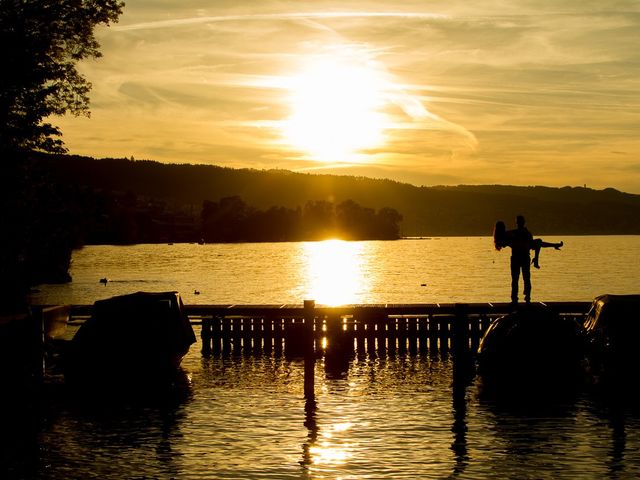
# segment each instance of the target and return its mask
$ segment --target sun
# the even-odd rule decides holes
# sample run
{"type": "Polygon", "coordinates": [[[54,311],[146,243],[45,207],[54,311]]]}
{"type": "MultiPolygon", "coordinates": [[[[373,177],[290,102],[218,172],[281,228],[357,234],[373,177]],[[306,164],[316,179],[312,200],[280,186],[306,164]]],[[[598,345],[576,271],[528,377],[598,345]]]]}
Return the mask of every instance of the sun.
{"type": "Polygon", "coordinates": [[[326,162],[356,162],[362,151],[375,148],[383,143],[384,131],[388,121],[382,110],[385,103],[385,83],[383,74],[374,67],[364,62],[360,63],[356,62],[350,57],[344,58],[328,55],[314,58],[308,62],[298,74],[292,77],[289,83],[291,115],[283,124],[283,134],[286,141],[295,148],[304,151],[315,160],[326,162]]]}

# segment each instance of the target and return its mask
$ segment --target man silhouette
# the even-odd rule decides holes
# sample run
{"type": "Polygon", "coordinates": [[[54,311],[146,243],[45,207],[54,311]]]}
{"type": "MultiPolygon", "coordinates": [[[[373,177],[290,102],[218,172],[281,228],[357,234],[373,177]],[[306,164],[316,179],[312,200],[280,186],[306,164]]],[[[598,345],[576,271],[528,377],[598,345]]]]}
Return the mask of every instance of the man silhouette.
{"type": "Polygon", "coordinates": [[[533,239],[532,235],[525,226],[525,217],[519,214],[516,218],[517,228],[508,232],[510,241],[508,242],[511,249],[511,257],[510,262],[512,283],[511,286],[511,299],[514,304],[518,302],[518,287],[520,272],[522,272],[524,287],[524,296],[525,302],[529,303],[531,291],[530,270],[530,250],[532,246],[533,239]]]}

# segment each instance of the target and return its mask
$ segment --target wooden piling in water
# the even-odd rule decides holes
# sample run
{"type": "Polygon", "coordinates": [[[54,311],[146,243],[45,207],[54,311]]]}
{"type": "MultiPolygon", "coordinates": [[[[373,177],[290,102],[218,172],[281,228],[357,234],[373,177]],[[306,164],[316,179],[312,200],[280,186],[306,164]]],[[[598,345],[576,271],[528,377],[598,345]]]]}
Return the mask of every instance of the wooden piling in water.
{"type": "Polygon", "coordinates": [[[210,356],[212,348],[212,320],[208,317],[203,317],[201,325],[201,341],[202,343],[201,352],[203,356],[210,356]]]}
{"type": "Polygon", "coordinates": [[[466,355],[469,351],[469,329],[468,308],[468,304],[455,304],[455,316],[453,317],[452,336],[452,347],[454,355],[466,355]]]}
{"type": "Polygon", "coordinates": [[[263,340],[263,349],[266,354],[270,354],[272,350],[273,346],[273,342],[274,324],[273,320],[265,318],[263,321],[263,327],[262,331],[264,335],[263,340]]]}
{"type": "Polygon", "coordinates": [[[417,352],[418,336],[418,325],[419,319],[415,317],[410,317],[407,322],[407,332],[409,347],[409,353],[414,356],[417,352]]]}
{"type": "Polygon", "coordinates": [[[304,397],[308,400],[315,398],[314,386],[315,380],[315,362],[314,339],[315,307],[315,300],[304,300],[304,316],[305,334],[303,338],[305,348],[304,359],[304,397]]]}
{"type": "Polygon", "coordinates": [[[359,356],[360,355],[365,352],[366,327],[364,322],[357,318],[353,318],[354,324],[356,343],[356,348],[359,356]]]}
{"type": "Polygon", "coordinates": [[[418,336],[419,351],[421,354],[425,353],[428,349],[428,328],[429,316],[423,316],[419,318],[417,337],[418,336]]]}
{"type": "Polygon", "coordinates": [[[210,328],[211,336],[211,350],[212,354],[216,355],[220,354],[221,350],[222,334],[222,318],[218,316],[214,316],[210,318],[211,324],[210,328]]]}
{"type": "Polygon", "coordinates": [[[329,314],[326,319],[326,332],[325,332],[327,343],[327,350],[329,351],[334,350],[343,339],[342,323],[342,319],[339,315],[335,314],[329,314]]]}
{"type": "Polygon", "coordinates": [[[283,349],[284,325],[284,320],[280,315],[273,320],[273,335],[274,353],[278,356],[282,355],[283,349]]]}
{"type": "Polygon", "coordinates": [[[231,332],[232,334],[231,327],[231,319],[222,318],[222,353],[226,355],[231,354],[231,332]]]}
{"type": "Polygon", "coordinates": [[[407,318],[401,317],[396,318],[397,331],[398,347],[399,354],[402,355],[406,353],[407,349],[407,318]]]}
{"type": "Polygon", "coordinates": [[[397,334],[397,326],[395,317],[387,316],[386,319],[386,329],[387,349],[389,356],[395,356],[397,343],[396,344],[397,334]]]}
{"type": "Polygon", "coordinates": [[[245,353],[251,351],[252,345],[252,340],[251,342],[252,334],[253,318],[241,318],[240,321],[240,326],[242,342],[242,351],[245,353]]]}

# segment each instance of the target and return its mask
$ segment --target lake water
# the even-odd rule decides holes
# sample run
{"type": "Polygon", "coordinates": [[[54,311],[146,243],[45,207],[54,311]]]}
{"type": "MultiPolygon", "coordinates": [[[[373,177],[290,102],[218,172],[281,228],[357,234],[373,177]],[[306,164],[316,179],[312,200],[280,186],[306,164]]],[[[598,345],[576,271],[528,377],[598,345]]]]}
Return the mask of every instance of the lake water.
{"type": "MultiPolygon", "coordinates": [[[[74,253],[71,272],[73,283],[42,286],[32,299],[35,304],[57,303],[90,304],[98,299],[138,291],[179,291],[187,304],[300,304],[305,299],[313,299],[319,304],[392,303],[432,303],[510,301],[509,250],[495,251],[489,237],[457,237],[417,240],[350,242],[333,241],[319,242],[198,245],[194,244],[116,246],[89,246],[74,253]],[[107,285],[99,283],[100,278],[109,278],[107,285]]],[[[547,236],[546,241],[565,241],[565,246],[559,251],[549,248],[542,250],[539,270],[532,268],[533,299],[539,301],[588,301],[603,293],[637,293],[640,274],[640,236],[581,236],[560,238],[547,236]]]]}
{"type": "MultiPolygon", "coordinates": [[[[564,397],[545,390],[508,398],[482,396],[478,378],[454,383],[451,358],[435,354],[355,355],[342,378],[326,374],[323,358],[316,363],[316,404],[306,403],[303,394],[303,363],[274,355],[249,355],[202,357],[196,344],[182,363],[191,380],[185,389],[147,401],[102,401],[71,397],[62,383],[54,382],[46,387],[40,406],[3,412],[0,478],[257,479],[466,478],[563,479],[640,478],[640,411],[638,398],[583,388],[564,397]]],[[[75,253],[71,285],[41,286],[33,300],[42,303],[90,303],[99,298],[136,291],[179,290],[187,303],[298,303],[310,297],[321,303],[408,303],[506,301],[509,297],[509,252],[494,252],[489,238],[444,238],[390,242],[340,242],[222,245],[145,245],[125,247],[88,247],[75,253]],[[98,282],[104,276],[110,279],[106,286],[98,282]]],[[[545,250],[533,278],[535,300],[590,300],[601,293],[635,293],[639,270],[640,237],[567,237],[562,251],[545,250]]]]}

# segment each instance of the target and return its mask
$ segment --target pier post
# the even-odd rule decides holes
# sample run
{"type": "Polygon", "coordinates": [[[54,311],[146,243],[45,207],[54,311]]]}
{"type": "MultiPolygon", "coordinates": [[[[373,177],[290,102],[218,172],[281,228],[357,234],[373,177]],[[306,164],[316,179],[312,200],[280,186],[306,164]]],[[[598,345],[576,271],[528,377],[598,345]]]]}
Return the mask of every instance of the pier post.
{"type": "Polygon", "coordinates": [[[211,350],[212,354],[217,355],[221,354],[221,347],[223,324],[223,317],[217,315],[211,317],[210,321],[211,345],[211,350]]]}
{"type": "MultiPolygon", "coordinates": [[[[455,304],[455,316],[453,320],[452,342],[453,356],[453,371],[454,383],[462,383],[466,384],[474,376],[474,369],[473,358],[469,343],[469,306],[466,304],[455,304]]],[[[456,393],[454,387],[454,402],[456,402],[456,393]]],[[[464,388],[461,393],[464,395],[464,388]]]]}
{"type": "Polygon", "coordinates": [[[203,317],[201,325],[201,334],[202,348],[201,352],[203,356],[210,356],[211,352],[212,320],[208,317],[203,317]]]}
{"type": "Polygon", "coordinates": [[[452,347],[454,355],[463,356],[469,353],[469,330],[468,305],[466,304],[457,303],[455,306],[455,316],[453,320],[452,337],[452,347]]]}
{"type": "Polygon", "coordinates": [[[314,340],[315,300],[304,300],[304,315],[305,335],[303,336],[304,346],[304,397],[308,400],[314,399],[315,395],[314,390],[315,362],[314,340]]]}

